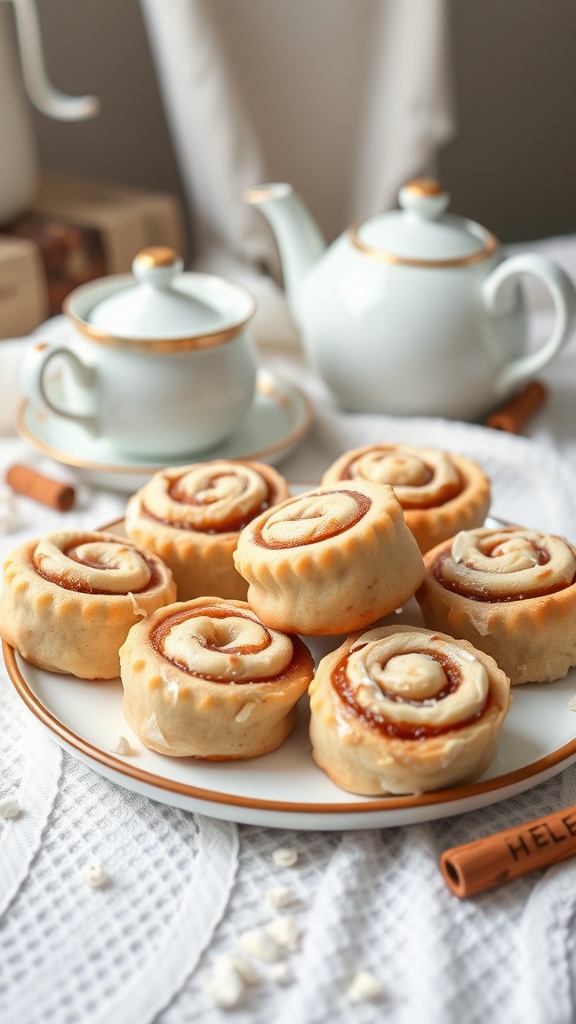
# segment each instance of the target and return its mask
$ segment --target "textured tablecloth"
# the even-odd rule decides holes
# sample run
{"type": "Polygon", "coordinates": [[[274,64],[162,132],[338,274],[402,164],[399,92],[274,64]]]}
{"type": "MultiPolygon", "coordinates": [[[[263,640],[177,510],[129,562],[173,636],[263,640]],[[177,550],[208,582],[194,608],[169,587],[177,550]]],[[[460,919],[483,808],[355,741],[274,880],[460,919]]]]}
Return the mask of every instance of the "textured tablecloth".
{"type": "MultiPolygon", "coordinates": [[[[299,833],[216,821],[155,803],[112,784],[55,744],[20,701],[4,671],[0,671],[0,797],[17,794],[22,811],[17,818],[0,820],[0,1021],[4,1024],[171,1024],[236,1022],[242,1024],[391,1021],[395,1024],[474,1024],[568,1024],[576,1019],[576,861],[570,861],[463,902],[448,891],[437,867],[443,849],[576,803],[576,765],[521,795],[485,809],[429,823],[367,831],[299,833]],[[243,953],[246,932],[278,926],[277,918],[292,918],[300,934],[292,949],[280,950],[281,969],[243,953]],[[225,958],[242,956],[259,974],[232,1010],[215,1006],[211,985],[225,958]],[[358,971],[368,971],[381,983],[379,997],[353,1002],[348,987],[358,971]],[[111,883],[94,890],[83,882],[81,869],[94,857],[102,861],[111,883]],[[267,901],[270,888],[285,885],[294,901],[277,910],[267,901]],[[292,867],[278,867],[273,853],[284,846],[299,854],[292,867]]],[[[528,427],[531,440],[492,433],[478,426],[343,415],[335,410],[321,387],[290,358],[270,356],[271,367],[309,388],[317,404],[317,422],[309,438],[280,467],[291,480],[312,480],[344,448],[385,438],[454,448],[480,459],[493,479],[493,514],[576,538],[576,436],[573,407],[576,382],[576,347],[573,343],[542,378],[551,384],[551,399],[528,427]]],[[[76,509],[62,516],[22,498],[16,499],[18,530],[0,537],[1,557],[23,539],[66,526],[98,526],[123,513],[125,497],[81,485],[76,509]]],[[[55,470],[14,437],[0,438],[0,471],[19,458],[55,470]]]]}

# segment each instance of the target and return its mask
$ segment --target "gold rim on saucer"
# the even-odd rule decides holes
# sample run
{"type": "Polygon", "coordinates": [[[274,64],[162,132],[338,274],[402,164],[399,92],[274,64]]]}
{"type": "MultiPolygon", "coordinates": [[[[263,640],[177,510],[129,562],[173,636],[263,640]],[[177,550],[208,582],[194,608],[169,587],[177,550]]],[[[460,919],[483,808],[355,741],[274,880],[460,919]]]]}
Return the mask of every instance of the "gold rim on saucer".
{"type": "MultiPolygon", "coordinates": [[[[170,464],[178,465],[196,461],[205,461],[200,454],[185,456],[175,459],[173,463],[168,460],[156,460],[151,464],[136,464],[100,463],[69,453],[46,442],[33,433],[26,421],[26,411],[31,403],[25,398],[16,411],[14,423],[17,433],[35,449],[58,462],[71,467],[96,472],[123,475],[153,475],[158,469],[170,464]]],[[[314,417],[312,402],[304,392],[290,381],[288,385],[293,391],[302,405],[302,419],[293,429],[280,440],[263,448],[230,458],[261,461],[296,445],[308,433],[314,417]]],[[[256,393],[271,398],[280,409],[291,404],[290,396],[274,383],[274,378],[265,373],[258,377],[256,385],[256,393]]],[[[222,446],[216,446],[213,451],[217,451],[222,446]]]]}

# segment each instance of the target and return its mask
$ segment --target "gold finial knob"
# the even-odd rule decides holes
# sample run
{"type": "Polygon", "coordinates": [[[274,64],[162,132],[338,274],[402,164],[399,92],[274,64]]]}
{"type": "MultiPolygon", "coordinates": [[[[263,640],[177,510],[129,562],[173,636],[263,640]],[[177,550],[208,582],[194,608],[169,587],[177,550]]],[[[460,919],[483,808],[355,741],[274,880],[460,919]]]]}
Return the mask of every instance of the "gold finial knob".
{"type": "Polygon", "coordinates": [[[404,186],[406,191],[416,195],[425,196],[435,196],[443,194],[445,190],[439,181],[431,178],[417,178],[409,182],[404,186]]]}
{"type": "Polygon", "coordinates": [[[135,258],[134,263],[147,269],[172,266],[176,264],[180,258],[177,253],[173,248],[166,246],[153,246],[141,249],[135,258]]]}

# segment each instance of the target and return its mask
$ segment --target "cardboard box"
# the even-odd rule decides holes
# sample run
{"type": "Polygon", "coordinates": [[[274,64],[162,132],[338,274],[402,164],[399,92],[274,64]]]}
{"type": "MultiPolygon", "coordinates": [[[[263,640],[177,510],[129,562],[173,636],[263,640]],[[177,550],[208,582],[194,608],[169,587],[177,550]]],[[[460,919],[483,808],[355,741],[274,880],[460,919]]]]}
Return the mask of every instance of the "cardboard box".
{"type": "Polygon", "coordinates": [[[41,257],[37,247],[29,240],[0,235],[0,338],[15,337],[28,334],[50,315],[45,273],[41,257]]]}
{"type": "Polygon", "coordinates": [[[46,172],[42,177],[37,197],[31,209],[16,221],[5,227],[0,235],[0,338],[27,334],[48,317],[61,313],[63,300],[77,286],[105,275],[129,272],[134,256],[143,248],[153,245],[168,245],[184,255],[186,247],[183,212],[177,198],[168,194],[46,172]]]}

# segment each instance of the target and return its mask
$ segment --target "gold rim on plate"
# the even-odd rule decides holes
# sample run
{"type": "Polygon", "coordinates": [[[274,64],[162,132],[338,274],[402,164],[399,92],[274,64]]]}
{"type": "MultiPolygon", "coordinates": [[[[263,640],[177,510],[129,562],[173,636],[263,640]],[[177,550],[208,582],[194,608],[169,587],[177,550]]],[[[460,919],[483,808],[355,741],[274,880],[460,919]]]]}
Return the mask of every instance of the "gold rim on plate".
{"type": "Polygon", "coordinates": [[[298,812],[306,815],[349,814],[407,809],[468,800],[488,792],[495,792],[549,771],[570,757],[576,757],[576,737],[553,752],[521,768],[490,779],[421,795],[378,797],[356,803],[306,803],[248,797],[197,787],[145,771],[127,763],[83,739],[45,707],[26,681],[18,666],[15,650],[3,640],[3,655],[9,677],[17,692],[28,708],[41,723],[74,750],[113,771],[160,790],[203,801],[236,807],[283,812],[298,812]]]}

